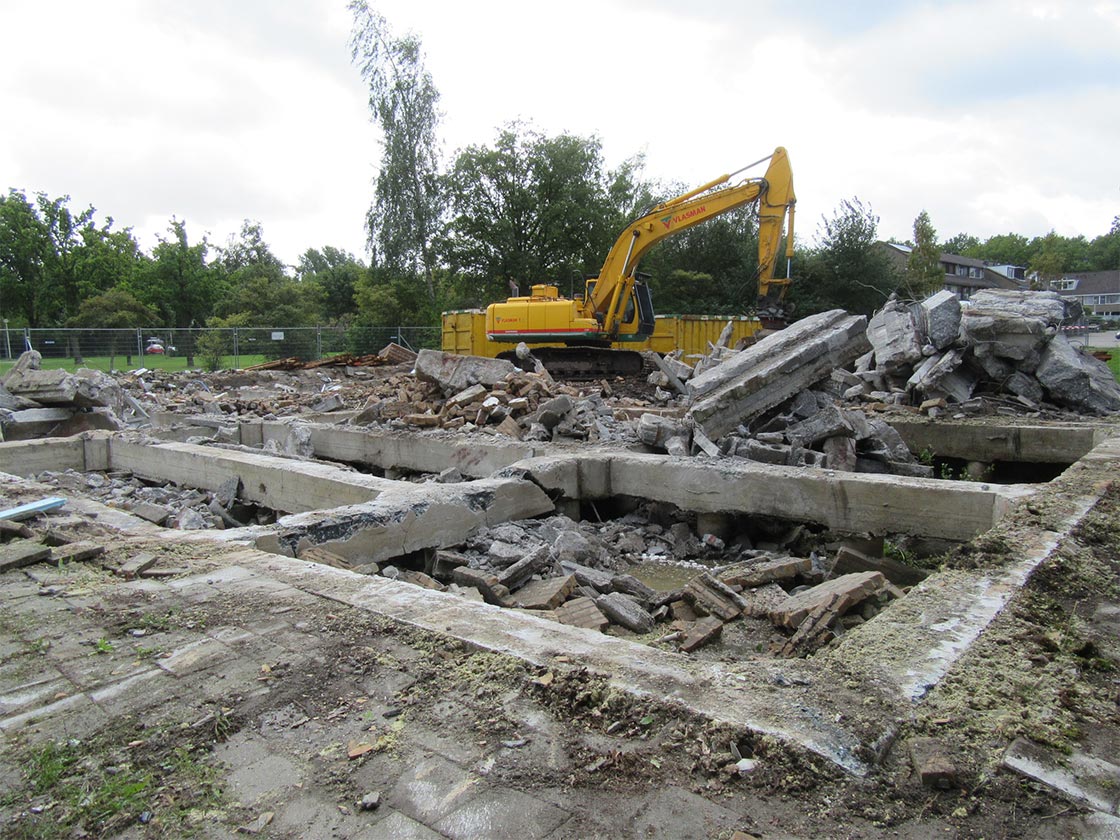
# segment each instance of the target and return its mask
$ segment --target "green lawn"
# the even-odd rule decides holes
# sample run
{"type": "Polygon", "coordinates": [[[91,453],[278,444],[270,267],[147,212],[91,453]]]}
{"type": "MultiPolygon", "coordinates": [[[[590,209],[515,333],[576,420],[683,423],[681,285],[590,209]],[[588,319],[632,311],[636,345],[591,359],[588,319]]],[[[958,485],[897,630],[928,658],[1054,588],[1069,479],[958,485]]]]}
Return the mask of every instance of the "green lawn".
{"type": "MultiPolygon", "coordinates": [[[[135,370],[142,367],[154,370],[182,371],[187,369],[186,357],[181,355],[167,356],[155,354],[141,356],[132,356],[132,363],[128,364],[125,356],[119,355],[112,360],[117,371],[135,370]]],[[[110,361],[109,356],[92,357],[87,355],[81,365],[75,365],[72,358],[45,358],[41,364],[41,369],[58,369],[73,370],[78,367],[83,367],[108,372],[110,361]]],[[[240,367],[246,367],[264,362],[267,358],[262,354],[241,354],[236,359],[240,367]]],[[[235,366],[235,356],[222,356],[222,369],[231,369],[235,366]]],[[[0,360],[0,374],[6,372],[15,362],[10,360],[0,360]]],[[[200,357],[196,356],[193,369],[201,369],[200,357]]]]}
{"type": "Polygon", "coordinates": [[[1106,362],[1119,383],[1120,381],[1120,347],[1114,347],[1110,348],[1087,348],[1088,352],[1092,352],[1095,350],[1101,350],[1111,354],[1111,359],[1106,362]]]}

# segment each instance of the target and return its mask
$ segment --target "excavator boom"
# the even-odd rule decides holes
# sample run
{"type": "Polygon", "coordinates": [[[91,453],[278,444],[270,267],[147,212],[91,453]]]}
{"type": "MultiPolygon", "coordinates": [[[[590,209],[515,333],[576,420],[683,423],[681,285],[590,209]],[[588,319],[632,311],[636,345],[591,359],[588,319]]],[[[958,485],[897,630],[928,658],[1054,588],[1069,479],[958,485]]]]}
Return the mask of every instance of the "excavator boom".
{"type": "Polygon", "coordinates": [[[774,281],[775,263],[787,210],[789,208],[789,229],[787,237],[787,258],[792,258],[794,190],[788,155],[780,146],[769,158],[770,163],[763,177],[747,179],[731,186],[723,186],[735,175],[762,162],[757,162],[734,173],[722,176],[702,186],[661,204],[631,224],[618,238],[608,254],[585,307],[599,319],[605,332],[615,334],[634,283],[634,273],[643,255],[655,244],[665,238],[755,201],[759,203],[759,298],[782,296],[789,279],[774,281]]]}
{"type": "Polygon", "coordinates": [[[489,341],[509,343],[580,345],[607,348],[612,342],[644,341],[654,331],[654,316],[648,286],[637,283],[636,270],[644,254],[659,241],[742,206],[757,202],[759,234],[759,311],[764,323],[772,323],[782,310],[782,300],[789,281],[788,260],[792,257],[794,192],[788,154],[780,146],[772,154],[736,172],[722,176],[663,203],[628,225],[612,246],[596,278],[588,280],[584,296],[575,300],[562,297],[554,284],[532,284],[530,294],[490,305],[486,312],[486,334],[489,341]],[[788,209],[786,278],[775,279],[775,264],[788,209]],[[764,176],[731,183],[737,175],[769,160],[764,176]]]}

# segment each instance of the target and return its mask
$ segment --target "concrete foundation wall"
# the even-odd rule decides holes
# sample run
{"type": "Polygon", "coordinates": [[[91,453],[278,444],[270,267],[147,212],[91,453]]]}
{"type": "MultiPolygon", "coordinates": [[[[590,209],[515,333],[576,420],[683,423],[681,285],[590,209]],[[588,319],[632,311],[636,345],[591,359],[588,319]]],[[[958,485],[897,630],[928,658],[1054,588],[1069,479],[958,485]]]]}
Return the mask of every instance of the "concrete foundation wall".
{"type": "Polygon", "coordinates": [[[152,445],[113,438],[109,444],[109,462],[112,469],[127,470],[143,478],[172,481],[179,484],[214,491],[232,476],[240,477],[242,484],[241,498],[285,512],[298,512],[329,508],[369,501],[395,483],[326,465],[250,453],[228,451],[190,444],[169,442],[152,445]]]}
{"type": "Polygon", "coordinates": [[[991,528],[1016,501],[1032,494],[1031,488],[847,473],[765,465],[744,461],[689,459],[634,454],[571,459],[555,458],[534,459],[520,464],[545,489],[571,498],[588,499],[625,496],[669,502],[689,511],[766,515],[819,524],[841,532],[882,534],[902,533],[964,541],[991,528]]]}
{"type": "MultiPolygon", "coordinates": [[[[438,473],[453,466],[469,477],[484,477],[510,464],[536,454],[534,447],[511,440],[493,443],[453,436],[441,437],[384,430],[370,430],[358,428],[342,428],[319,424],[308,424],[312,433],[311,442],[317,457],[347,462],[430,473],[438,473]]],[[[282,444],[289,432],[289,425],[281,423],[260,423],[259,427],[263,443],[273,439],[282,444]]],[[[243,443],[248,431],[242,426],[243,443]]]]}
{"type": "Polygon", "coordinates": [[[46,470],[59,471],[70,469],[81,471],[85,470],[85,448],[81,438],[64,438],[0,443],[0,471],[23,477],[27,477],[46,470]]]}
{"type": "Polygon", "coordinates": [[[899,433],[912,453],[928,451],[935,456],[987,462],[1016,462],[1070,464],[1076,461],[1108,436],[1109,428],[1079,424],[1028,426],[948,424],[924,420],[892,419],[891,424],[899,433]]]}

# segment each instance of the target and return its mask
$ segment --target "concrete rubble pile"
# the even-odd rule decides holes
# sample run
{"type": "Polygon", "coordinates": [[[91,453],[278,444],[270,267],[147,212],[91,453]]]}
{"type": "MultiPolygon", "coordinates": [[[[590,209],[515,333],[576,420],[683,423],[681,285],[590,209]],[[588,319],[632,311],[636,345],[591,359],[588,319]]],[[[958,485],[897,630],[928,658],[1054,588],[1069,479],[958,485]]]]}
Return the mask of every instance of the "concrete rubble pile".
{"type": "Polygon", "coordinates": [[[1064,307],[1057,293],[985,290],[963,309],[954,294],[944,290],[915,305],[892,300],[869,321],[836,310],[805,318],[741,351],[718,347],[697,365],[698,374],[677,359],[665,358],[654,376],[656,383],[675,389],[688,409],[683,420],[651,413],[641,416],[637,435],[645,445],[677,455],[739,456],[766,463],[920,477],[932,476],[931,467],[918,463],[899,436],[886,422],[857,409],[857,405],[918,407],[934,416],[951,404],[973,409],[981,393],[1014,396],[1021,410],[1037,410],[1046,403],[1085,414],[1105,414],[1120,410],[1120,387],[1104,363],[1077,350],[1059,330],[1064,307]]]}
{"type": "Polygon", "coordinates": [[[968,404],[976,395],[1005,394],[1027,409],[1037,410],[1045,403],[1084,414],[1101,415],[1120,410],[1120,387],[1105,364],[1075,348],[1060,329],[1065,305],[1057,292],[1001,290],[977,291],[965,308],[952,293],[944,290],[914,305],[892,300],[872,317],[867,329],[872,351],[857,359],[847,398],[915,406],[934,413],[952,404],[968,404]]]}
{"type": "Polygon", "coordinates": [[[588,389],[579,389],[557,383],[543,370],[528,372],[506,360],[460,355],[431,350],[421,350],[416,361],[415,376],[418,386],[427,388],[426,398],[420,401],[371,399],[352,422],[362,424],[389,419],[412,427],[496,433],[520,440],[548,441],[562,438],[598,441],[625,439],[627,430],[615,420],[614,412],[604,399],[610,388],[606,383],[588,389]]]}
{"type": "Polygon", "coordinates": [[[0,378],[0,440],[23,440],[48,436],[67,436],[94,429],[117,430],[125,427],[125,420],[144,415],[143,411],[128,395],[124,394],[114,378],[99,371],[81,368],[74,373],[58,370],[41,370],[41,354],[35,351],[28,351],[22,354],[10,370],[0,378]]]}
{"type": "MultiPolygon", "coordinates": [[[[772,521],[760,522],[754,540],[743,532],[731,547],[712,534],[698,535],[688,521],[663,517],[647,506],[618,520],[597,524],[556,515],[546,519],[511,522],[478,531],[462,546],[380,564],[380,575],[507,608],[527,610],[557,622],[615,634],[635,634],[689,653],[720,638],[726,623],[740,621],[751,652],[767,646],[772,654],[792,656],[811,652],[857,624],[874,616],[892,599],[903,594],[874,559],[844,547],[831,562],[813,550],[805,558],[789,553],[793,548],[803,552],[814,540],[801,525],[783,529],[772,521]],[[644,566],[652,561],[670,572],[674,588],[656,588],[642,580],[644,566]],[[664,525],[651,520],[655,513],[664,525]]],[[[320,552],[300,557],[336,565],[346,562],[320,552]]],[[[906,566],[903,573],[909,586],[922,575],[906,566]]]]}
{"type": "MultiPolygon", "coordinates": [[[[638,437],[644,444],[677,455],[735,456],[772,464],[918,476],[931,476],[931,468],[918,464],[898,434],[886,423],[855,409],[842,407],[841,390],[835,376],[867,349],[866,319],[835,310],[804,319],[738,352],[720,348],[704,359],[700,375],[684,376],[688,394],[688,410],[683,420],[646,413],[639,420],[638,437]]],[[[673,373],[680,378],[684,372],[674,367],[673,373]]]]}
{"type": "Polygon", "coordinates": [[[276,522],[276,512],[239,500],[240,481],[235,477],[228,480],[216,490],[210,491],[181,487],[170,482],[156,483],[145,481],[126,473],[82,473],[67,469],[63,472],[45,471],[33,477],[36,481],[57,488],[61,491],[94,499],[108,506],[124,510],[155,525],[180,530],[210,530],[270,524],[276,522]]]}

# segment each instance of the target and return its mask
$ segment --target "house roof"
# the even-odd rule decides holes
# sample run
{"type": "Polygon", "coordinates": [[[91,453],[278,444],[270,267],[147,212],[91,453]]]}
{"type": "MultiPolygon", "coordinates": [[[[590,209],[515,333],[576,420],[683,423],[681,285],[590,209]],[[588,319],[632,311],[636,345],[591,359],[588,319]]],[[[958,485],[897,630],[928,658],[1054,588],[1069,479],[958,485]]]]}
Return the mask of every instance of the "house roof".
{"type": "Polygon", "coordinates": [[[985,264],[983,260],[945,253],[940,254],[940,262],[955,265],[964,265],[969,267],[984,268],[985,264]]]}
{"type": "Polygon", "coordinates": [[[1093,294],[1120,294],[1120,270],[1113,270],[1109,271],[1065,273],[1062,279],[1077,279],[1076,288],[1067,290],[1055,289],[1060,294],[1067,296],[1079,296],[1093,294]]]}

